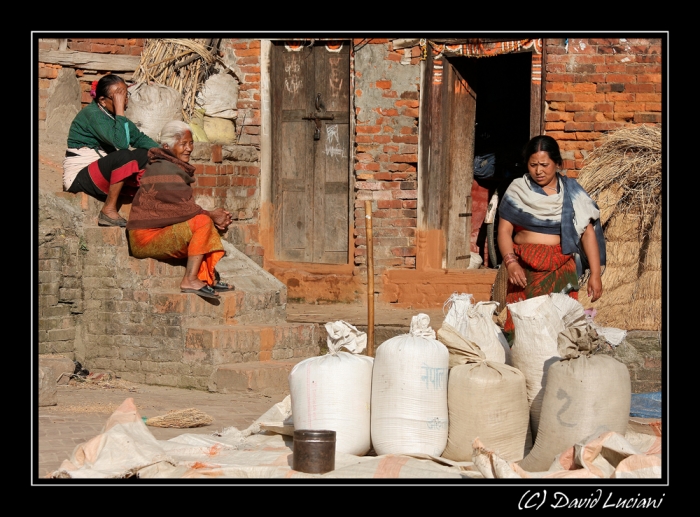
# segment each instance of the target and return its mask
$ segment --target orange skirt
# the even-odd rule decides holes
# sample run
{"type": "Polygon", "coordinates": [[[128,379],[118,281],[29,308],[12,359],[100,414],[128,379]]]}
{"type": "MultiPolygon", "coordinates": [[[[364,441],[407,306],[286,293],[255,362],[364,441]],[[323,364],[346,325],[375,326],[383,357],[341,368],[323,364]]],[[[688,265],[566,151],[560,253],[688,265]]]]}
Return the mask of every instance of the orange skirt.
{"type": "Polygon", "coordinates": [[[172,259],[186,258],[190,256],[204,255],[197,277],[211,286],[215,283],[215,267],[219,260],[225,255],[219,234],[211,218],[204,214],[200,214],[186,221],[162,228],[150,229],[133,229],[128,231],[129,241],[132,255],[136,258],[172,259]]]}

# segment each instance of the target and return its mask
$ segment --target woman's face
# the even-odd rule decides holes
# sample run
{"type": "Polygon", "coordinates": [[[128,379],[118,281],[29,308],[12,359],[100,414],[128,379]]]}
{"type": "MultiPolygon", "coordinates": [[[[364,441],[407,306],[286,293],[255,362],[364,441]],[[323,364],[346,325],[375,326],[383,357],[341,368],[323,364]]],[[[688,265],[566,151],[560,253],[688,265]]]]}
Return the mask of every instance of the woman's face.
{"type": "Polygon", "coordinates": [[[538,151],[530,156],[527,163],[528,171],[533,181],[542,187],[549,186],[554,186],[555,182],[555,177],[557,173],[557,165],[550,157],[546,151],[538,151]]]}
{"type": "Polygon", "coordinates": [[[128,103],[129,96],[127,86],[125,82],[117,82],[109,87],[108,93],[108,97],[103,97],[104,106],[111,112],[115,112],[114,102],[113,100],[115,93],[119,92],[124,95],[124,109],[126,110],[128,103]]]}
{"type": "Polygon", "coordinates": [[[175,156],[175,157],[185,162],[189,162],[191,153],[193,149],[193,139],[192,135],[190,131],[185,131],[181,138],[170,148],[167,144],[163,144],[163,148],[172,150],[171,151],[175,156]]]}

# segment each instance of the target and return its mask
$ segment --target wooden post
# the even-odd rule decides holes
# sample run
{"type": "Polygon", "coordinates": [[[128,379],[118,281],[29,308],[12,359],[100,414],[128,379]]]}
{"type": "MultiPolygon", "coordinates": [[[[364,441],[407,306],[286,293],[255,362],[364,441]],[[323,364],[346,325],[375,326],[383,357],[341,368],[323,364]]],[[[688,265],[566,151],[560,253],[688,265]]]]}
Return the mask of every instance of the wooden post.
{"type": "Polygon", "coordinates": [[[374,358],[374,280],[373,257],[372,211],[372,202],[368,200],[365,201],[366,235],[366,240],[367,256],[366,260],[367,266],[367,274],[368,280],[367,285],[368,307],[368,336],[367,355],[374,358]]]}

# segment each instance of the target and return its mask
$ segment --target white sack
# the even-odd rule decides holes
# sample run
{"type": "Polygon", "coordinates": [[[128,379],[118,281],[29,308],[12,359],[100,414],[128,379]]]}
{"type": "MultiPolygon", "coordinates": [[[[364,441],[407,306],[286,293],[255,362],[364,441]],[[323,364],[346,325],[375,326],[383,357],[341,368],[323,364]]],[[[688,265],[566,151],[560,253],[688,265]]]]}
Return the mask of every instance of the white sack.
{"type": "Polygon", "coordinates": [[[514,323],[514,336],[513,345],[511,350],[513,366],[520,370],[524,375],[526,380],[528,400],[530,405],[531,431],[534,440],[536,438],[545,386],[547,381],[547,371],[549,366],[560,359],[557,350],[557,337],[565,328],[561,315],[549,295],[543,295],[508,305],[514,323]]]}
{"type": "Polygon", "coordinates": [[[323,356],[305,359],[294,366],[289,375],[293,423],[295,429],[332,430],[336,432],[336,451],[361,456],[366,454],[371,448],[370,429],[370,411],[373,358],[363,355],[356,355],[364,350],[367,342],[367,335],[350,324],[341,320],[325,324],[329,335],[327,341],[329,353],[323,356]],[[339,351],[343,346],[354,353],[339,351]]]}
{"type": "Polygon", "coordinates": [[[125,116],[131,120],[141,131],[159,143],[159,135],[162,128],[167,122],[174,120],[183,121],[182,108],[182,100],[180,92],[173,88],[160,84],[140,82],[129,87],[130,96],[125,116]]]}
{"type": "Polygon", "coordinates": [[[372,375],[371,416],[371,439],[376,454],[413,454],[420,453],[440,457],[446,445],[448,430],[447,392],[449,355],[447,348],[434,338],[434,332],[429,326],[429,317],[423,313],[412,318],[410,333],[394,337],[381,344],[376,350],[372,375]]]}
{"type": "Polygon", "coordinates": [[[233,120],[238,116],[237,105],[239,93],[239,85],[235,78],[229,74],[222,72],[210,76],[197,94],[195,101],[197,105],[203,109],[205,116],[223,118],[233,120]]]}
{"type": "Polygon", "coordinates": [[[477,344],[484,353],[487,360],[511,364],[511,349],[502,331],[493,320],[493,315],[499,304],[494,301],[473,303],[473,295],[466,293],[459,294],[455,293],[444,303],[443,308],[448,308],[444,321],[455,329],[466,339],[477,344]]]}

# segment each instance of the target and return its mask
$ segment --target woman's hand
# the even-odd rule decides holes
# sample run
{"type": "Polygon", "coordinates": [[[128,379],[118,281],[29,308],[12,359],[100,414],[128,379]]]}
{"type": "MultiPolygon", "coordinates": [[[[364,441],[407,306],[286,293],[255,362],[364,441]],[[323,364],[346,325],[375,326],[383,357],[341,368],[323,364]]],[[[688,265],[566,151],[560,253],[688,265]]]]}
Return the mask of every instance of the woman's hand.
{"type": "Polygon", "coordinates": [[[590,274],[587,283],[587,293],[593,303],[600,298],[603,292],[599,251],[599,247],[597,241],[593,225],[589,224],[586,228],[582,236],[581,241],[587,258],[589,263],[590,274]]]}
{"type": "Polygon", "coordinates": [[[216,208],[215,210],[206,212],[211,218],[216,228],[224,232],[232,222],[232,215],[227,211],[222,208],[216,208]]]}
{"type": "Polygon", "coordinates": [[[587,282],[587,293],[589,297],[591,302],[594,302],[600,298],[603,292],[602,281],[600,276],[595,276],[591,274],[587,282]]]}
{"type": "Polygon", "coordinates": [[[115,114],[122,116],[124,115],[127,103],[127,89],[125,84],[123,85],[119,85],[119,87],[113,89],[111,98],[113,105],[115,114]]]}
{"type": "Polygon", "coordinates": [[[520,287],[525,288],[527,283],[525,272],[518,262],[514,261],[505,266],[507,268],[508,274],[509,282],[520,287]]]}

